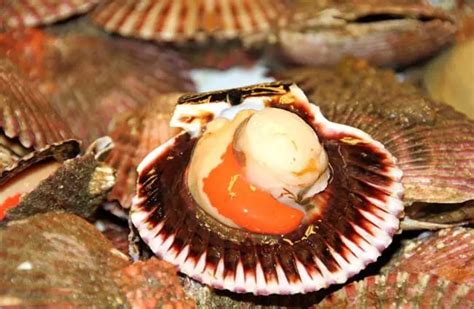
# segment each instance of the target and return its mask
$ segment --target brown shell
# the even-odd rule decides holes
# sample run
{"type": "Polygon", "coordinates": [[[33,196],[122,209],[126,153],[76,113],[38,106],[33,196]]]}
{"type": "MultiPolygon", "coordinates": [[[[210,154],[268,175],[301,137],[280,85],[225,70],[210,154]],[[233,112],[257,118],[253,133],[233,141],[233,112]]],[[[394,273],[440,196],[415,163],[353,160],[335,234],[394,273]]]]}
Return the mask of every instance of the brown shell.
{"type": "Polygon", "coordinates": [[[472,308],[474,305],[474,290],[473,286],[457,284],[432,275],[400,272],[394,272],[386,275],[368,277],[361,281],[352,283],[343,287],[342,289],[332,294],[326,298],[314,308],[384,308],[390,305],[396,308],[472,308]]]}
{"type": "Polygon", "coordinates": [[[111,166],[116,170],[117,182],[109,196],[109,200],[116,200],[120,203],[122,207],[127,208],[131,207],[131,200],[135,192],[135,188],[137,176],[136,168],[149,152],[181,131],[175,128],[170,128],[169,123],[175,105],[178,99],[181,94],[167,94],[158,97],[150,103],[133,110],[125,115],[120,115],[115,121],[115,129],[109,134],[114,141],[114,148],[111,152],[106,161],[111,166]]]}
{"type": "Polygon", "coordinates": [[[13,63],[4,58],[0,58],[0,123],[1,131],[0,138],[1,148],[5,149],[18,158],[36,149],[39,149],[51,144],[57,143],[73,137],[67,125],[53,108],[51,104],[42,96],[13,63]]]}
{"type": "Polygon", "coordinates": [[[474,123],[464,115],[455,111],[449,106],[435,102],[421,95],[416,88],[408,84],[398,82],[393,72],[386,70],[378,70],[369,66],[363,61],[352,60],[343,62],[337,69],[296,69],[287,71],[277,76],[296,82],[331,121],[342,123],[359,128],[384,144],[387,149],[397,158],[397,162],[404,174],[402,181],[405,189],[404,198],[405,202],[458,203],[474,199],[474,123]]]}
{"type": "Polygon", "coordinates": [[[114,248],[95,227],[79,217],[69,214],[48,213],[37,215],[23,220],[11,222],[5,229],[0,229],[0,301],[0,306],[10,306],[31,307],[35,306],[74,307],[117,307],[126,303],[126,299],[119,288],[115,283],[113,273],[128,265],[128,259],[114,248]]]}
{"type": "Polygon", "coordinates": [[[324,209],[294,231],[284,235],[263,235],[228,227],[206,214],[190,196],[185,184],[184,174],[197,139],[188,132],[183,132],[150,153],[138,167],[137,193],[131,211],[131,220],[145,242],[155,254],[178,266],[182,272],[199,281],[219,289],[227,289],[238,293],[248,292],[265,295],[274,293],[281,294],[305,293],[323,288],[334,283],[341,283],[375,260],[391,241],[392,236],[398,228],[398,217],[402,209],[400,180],[401,174],[390,154],[379,144],[357,129],[328,122],[315,106],[296,96],[293,91],[297,91],[290,83],[271,83],[181,97],[173,118],[193,126],[199,123],[203,125],[218,115],[211,112],[217,107],[237,105],[249,99],[264,97],[265,105],[285,109],[295,113],[310,123],[325,146],[332,169],[332,180],[324,191],[309,199],[309,205],[322,205],[324,209]],[[177,113],[179,105],[184,110],[203,114],[202,119],[198,115],[177,113]]]}
{"type": "Polygon", "coordinates": [[[474,229],[470,228],[455,228],[453,229],[445,229],[430,235],[420,235],[417,239],[406,241],[397,254],[395,258],[391,259],[389,265],[385,266],[385,272],[401,271],[405,272],[430,274],[456,283],[474,285],[474,229]]]}
{"type": "Polygon", "coordinates": [[[10,0],[3,0],[0,5],[0,32],[10,29],[17,28],[31,27],[40,25],[49,24],[57,21],[62,20],[74,15],[86,12],[92,8],[100,0],[30,0],[26,1],[10,0]]]}
{"type": "Polygon", "coordinates": [[[35,81],[42,93],[50,97],[55,107],[71,126],[74,133],[80,138],[88,143],[98,137],[107,133],[109,124],[113,116],[144,104],[164,93],[176,91],[189,91],[195,89],[189,77],[186,64],[177,54],[169,50],[146,43],[122,39],[112,39],[99,36],[78,34],[66,32],[62,35],[53,35],[34,29],[29,29],[21,33],[9,33],[0,38],[0,44],[9,54],[35,81]]]}
{"type": "Polygon", "coordinates": [[[307,1],[303,0],[294,5],[294,11],[290,13],[290,18],[278,32],[278,44],[284,55],[292,61],[301,64],[319,66],[325,66],[337,64],[344,56],[353,56],[363,58],[376,65],[406,65],[431,55],[454,40],[454,36],[456,29],[454,18],[447,13],[432,7],[424,1],[408,1],[402,0],[394,1],[380,0],[360,1],[354,0],[332,1],[307,1]]]}
{"type": "MultiPolygon", "coordinates": [[[[113,169],[102,163],[100,156],[109,149],[110,138],[104,138],[95,142],[84,155],[73,159],[66,160],[59,169],[38,184],[34,190],[22,197],[20,204],[14,208],[8,210],[5,217],[5,221],[21,219],[39,213],[54,211],[63,211],[89,218],[105,200],[115,181],[113,169]]],[[[79,144],[75,141],[69,141],[62,144],[51,146],[39,151],[31,153],[21,159],[12,166],[3,171],[0,177],[2,184],[9,179],[22,172],[27,173],[29,168],[33,168],[35,164],[52,159],[63,160],[76,155],[79,151],[79,144]]]]}
{"type": "Polygon", "coordinates": [[[92,20],[107,31],[149,40],[178,42],[190,40],[201,40],[211,37],[219,39],[233,39],[250,35],[257,35],[267,33],[286,9],[285,0],[221,0],[217,1],[207,0],[158,0],[148,1],[144,0],[126,1],[106,1],[99,6],[92,16],[92,20]]]}
{"type": "Polygon", "coordinates": [[[128,303],[132,305],[132,308],[196,308],[194,301],[186,297],[183,288],[180,283],[174,266],[166,262],[153,258],[149,260],[136,262],[116,273],[116,281],[126,296],[128,303]]]}

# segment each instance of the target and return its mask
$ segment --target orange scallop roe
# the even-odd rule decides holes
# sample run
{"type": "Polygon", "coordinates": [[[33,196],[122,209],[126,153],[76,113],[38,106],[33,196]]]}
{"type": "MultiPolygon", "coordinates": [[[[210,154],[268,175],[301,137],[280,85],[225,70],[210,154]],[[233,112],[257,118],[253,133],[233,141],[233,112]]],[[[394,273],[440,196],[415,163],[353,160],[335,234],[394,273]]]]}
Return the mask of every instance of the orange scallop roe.
{"type": "Polygon", "coordinates": [[[210,173],[203,181],[204,184],[203,189],[207,195],[212,206],[215,207],[220,214],[229,219],[239,226],[253,232],[267,234],[285,234],[295,230],[300,224],[304,216],[302,211],[281,203],[270,194],[253,186],[245,180],[242,169],[234,155],[233,147],[230,144],[226,151],[222,157],[222,162],[215,168],[210,173]]]}
{"type": "Polygon", "coordinates": [[[3,220],[5,216],[7,211],[12,208],[16,207],[20,202],[21,198],[21,194],[19,193],[17,193],[13,195],[4,200],[2,204],[0,204],[0,220],[3,220]]]}

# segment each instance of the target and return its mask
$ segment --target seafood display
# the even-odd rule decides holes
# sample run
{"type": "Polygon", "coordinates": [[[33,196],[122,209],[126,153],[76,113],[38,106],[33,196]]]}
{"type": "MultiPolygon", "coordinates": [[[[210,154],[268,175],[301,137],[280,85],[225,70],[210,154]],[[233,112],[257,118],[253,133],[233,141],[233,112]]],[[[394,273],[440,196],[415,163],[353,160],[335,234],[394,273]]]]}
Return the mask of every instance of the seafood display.
{"type": "Polygon", "coordinates": [[[0,307],[131,308],[474,308],[474,106],[472,101],[474,5],[473,1],[381,0],[5,0],[0,2],[0,307]]]}

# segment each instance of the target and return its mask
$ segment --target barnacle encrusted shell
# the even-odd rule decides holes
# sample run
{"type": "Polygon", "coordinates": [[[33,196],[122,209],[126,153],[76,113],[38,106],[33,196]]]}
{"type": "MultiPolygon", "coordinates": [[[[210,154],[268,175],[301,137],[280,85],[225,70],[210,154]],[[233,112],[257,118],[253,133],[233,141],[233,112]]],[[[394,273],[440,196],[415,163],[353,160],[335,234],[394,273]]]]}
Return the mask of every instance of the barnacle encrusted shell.
{"type": "Polygon", "coordinates": [[[316,102],[329,120],[356,127],[366,132],[382,143],[397,159],[397,164],[403,170],[404,201],[408,204],[415,202],[442,203],[460,203],[474,199],[474,122],[449,106],[432,100],[422,95],[417,88],[407,83],[400,83],[392,71],[375,69],[362,60],[348,60],[343,62],[335,69],[326,69],[306,68],[290,70],[276,75],[280,78],[293,80],[301,87],[312,101],[316,102]]]}
{"type": "Polygon", "coordinates": [[[16,28],[31,27],[41,25],[50,24],[56,21],[62,20],[74,15],[86,12],[99,2],[99,0],[38,0],[30,1],[4,0],[0,5],[0,32],[16,28]]]}
{"type": "Polygon", "coordinates": [[[115,181],[114,170],[102,162],[104,153],[109,152],[111,143],[110,138],[106,137],[98,140],[90,146],[84,155],[74,158],[80,151],[78,142],[73,140],[58,144],[54,144],[41,150],[30,153],[2,171],[0,175],[0,194],[4,192],[10,185],[15,186],[15,177],[23,177],[36,168],[42,168],[42,164],[47,164],[51,162],[58,162],[59,164],[54,171],[48,175],[22,196],[17,206],[6,211],[5,218],[0,218],[6,221],[21,219],[39,213],[58,211],[70,212],[83,217],[90,217],[105,200],[115,181]]]}
{"type": "Polygon", "coordinates": [[[93,21],[109,32],[115,32],[125,36],[131,36],[143,39],[152,40],[177,42],[191,40],[203,40],[209,37],[220,39],[231,39],[268,32],[287,7],[284,0],[222,0],[218,1],[206,0],[186,0],[182,1],[166,0],[157,0],[151,1],[139,0],[125,2],[121,1],[111,1],[105,2],[99,6],[92,16],[93,21]]]}
{"type": "Polygon", "coordinates": [[[1,129],[0,140],[1,153],[5,152],[17,159],[36,149],[40,149],[48,145],[61,142],[74,137],[68,126],[52,106],[37,90],[27,79],[17,66],[7,59],[6,60],[0,52],[0,125],[1,129]]]}
{"type": "Polygon", "coordinates": [[[375,65],[388,65],[393,66],[406,65],[431,55],[454,40],[456,28],[455,18],[448,13],[434,8],[425,1],[385,0],[360,1],[356,0],[330,1],[316,1],[296,0],[291,8],[288,21],[278,30],[277,35],[278,46],[285,56],[295,63],[316,66],[323,66],[336,65],[344,56],[353,56],[363,58],[375,65]]]}
{"type": "Polygon", "coordinates": [[[187,64],[179,55],[171,50],[144,42],[86,34],[78,34],[74,32],[55,34],[36,29],[28,29],[22,32],[13,32],[0,35],[0,48],[29,75],[44,95],[50,98],[54,107],[70,125],[73,133],[87,144],[95,139],[108,133],[109,123],[115,115],[145,104],[164,93],[180,91],[184,92],[194,90],[194,86],[189,77],[187,64]]]}
{"type": "Polygon", "coordinates": [[[474,305],[474,291],[473,287],[469,285],[457,284],[447,280],[442,279],[438,277],[426,274],[399,272],[393,272],[386,275],[368,277],[363,280],[346,285],[340,290],[327,297],[320,303],[313,308],[379,308],[390,305],[396,308],[472,308],[474,305]]]}
{"type": "Polygon", "coordinates": [[[169,122],[178,98],[183,94],[176,93],[160,95],[151,102],[128,112],[124,115],[120,115],[114,119],[114,128],[111,132],[110,135],[114,142],[114,147],[107,158],[106,162],[116,170],[117,183],[112,190],[109,196],[109,200],[117,200],[123,208],[130,208],[132,198],[135,193],[135,188],[137,176],[136,168],[148,153],[175,135],[179,133],[179,129],[170,127],[169,122]]]}
{"type": "Polygon", "coordinates": [[[216,288],[258,294],[293,294],[318,290],[334,283],[342,283],[375,260],[390,243],[393,235],[398,228],[398,218],[403,208],[401,200],[402,188],[400,182],[401,172],[397,167],[393,158],[382,145],[358,129],[329,122],[321,114],[318,107],[309,103],[303,93],[294,84],[278,82],[247,87],[181,97],[171,122],[186,130],[150,153],[138,167],[138,185],[131,211],[131,220],[145,242],[155,254],[178,266],[180,271],[197,280],[216,288]],[[207,123],[232,106],[245,106],[251,102],[255,106],[281,108],[296,114],[308,123],[317,133],[328,155],[332,178],[325,190],[308,199],[308,219],[292,232],[282,235],[259,234],[228,226],[215,219],[201,209],[191,197],[183,179],[194,147],[207,123]]]}
{"type": "Polygon", "coordinates": [[[424,273],[434,275],[447,280],[461,284],[465,284],[474,285],[474,229],[459,227],[455,228],[444,229],[429,235],[423,234],[416,239],[404,241],[403,246],[384,268],[383,271],[388,272],[399,271],[415,273],[424,273]]]}

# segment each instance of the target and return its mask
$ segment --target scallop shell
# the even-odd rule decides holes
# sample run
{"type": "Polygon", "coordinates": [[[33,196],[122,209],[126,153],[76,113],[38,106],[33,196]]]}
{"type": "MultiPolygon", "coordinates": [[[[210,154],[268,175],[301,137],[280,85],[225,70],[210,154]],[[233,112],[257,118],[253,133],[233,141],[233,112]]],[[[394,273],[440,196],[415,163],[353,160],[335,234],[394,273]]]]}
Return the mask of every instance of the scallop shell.
{"type": "Polygon", "coordinates": [[[407,241],[399,251],[396,257],[390,260],[390,264],[384,267],[386,272],[400,271],[405,272],[430,274],[456,283],[474,285],[474,229],[470,228],[454,228],[452,229],[445,229],[430,235],[421,234],[417,239],[407,241]]]}
{"type": "Polygon", "coordinates": [[[12,156],[13,161],[35,149],[39,149],[51,144],[57,143],[74,137],[65,122],[60,117],[49,103],[34,87],[13,63],[6,59],[0,57],[0,125],[2,132],[0,135],[0,144],[1,152],[5,152],[12,156]]]}
{"type": "Polygon", "coordinates": [[[187,298],[181,285],[174,266],[158,259],[153,258],[149,260],[137,262],[123,269],[116,274],[116,281],[126,296],[128,303],[132,304],[132,308],[197,308],[191,299],[187,298]]]}
{"type": "MultiPolygon", "coordinates": [[[[67,160],[53,173],[43,180],[30,192],[23,197],[17,206],[6,211],[5,221],[21,219],[39,213],[54,211],[67,211],[85,217],[90,217],[105,200],[115,181],[113,169],[101,162],[101,156],[108,151],[111,143],[110,138],[104,138],[95,142],[83,156],[67,160]]],[[[79,144],[75,141],[69,141],[62,144],[53,145],[36,152],[30,153],[2,172],[0,176],[1,185],[5,186],[8,180],[22,173],[26,173],[36,165],[52,159],[61,161],[75,156],[79,151],[79,144]]]]}
{"type": "Polygon", "coordinates": [[[379,141],[397,158],[397,162],[403,173],[404,199],[406,203],[418,202],[441,203],[459,203],[474,199],[474,122],[445,104],[440,104],[420,95],[419,91],[411,85],[398,82],[393,72],[386,70],[378,70],[369,66],[364,61],[353,60],[342,63],[336,70],[306,68],[287,71],[277,76],[296,82],[321,109],[329,120],[356,127],[366,132],[379,141]]]}
{"type": "Polygon", "coordinates": [[[382,0],[362,1],[347,0],[343,1],[300,1],[295,5],[288,21],[278,32],[278,44],[283,54],[292,61],[301,64],[317,66],[324,66],[335,65],[344,57],[349,55],[366,59],[371,63],[377,65],[406,65],[431,55],[454,40],[456,26],[454,17],[443,11],[436,9],[422,1],[392,1],[382,0]]]}
{"type": "Polygon", "coordinates": [[[66,19],[71,16],[86,12],[99,2],[99,0],[36,0],[32,1],[4,0],[0,5],[0,32],[10,29],[17,28],[31,27],[41,25],[50,24],[57,21],[66,19]]]}
{"type": "Polygon", "coordinates": [[[40,91],[50,98],[55,107],[71,126],[74,133],[87,143],[107,133],[109,124],[113,116],[144,104],[163,93],[194,90],[194,86],[189,77],[186,64],[175,52],[143,42],[138,42],[125,39],[112,39],[99,36],[78,34],[67,32],[62,35],[51,35],[40,30],[29,29],[24,32],[5,34],[0,41],[13,60],[21,64],[22,68],[34,79],[40,91]]]}
{"type": "Polygon", "coordinates": [[[116,121],[115,128],[110,135],[113,140],[115,146],[108,157],[106,162],[117,171],[117,182],[109,196],[109,200],[118,200],[122,207],[127,208],[131,207],[131,200],[135,192],[135,188],[137,176],[136,167],[143,160],[147,154],[170,138],[179,133],[180,129],[170,128],[169,123],[171,116],[178,98],[182,94],[168,94],[157,97],[154,101],[140,107],[124,115],[120,115],[116,121]]]}
{"type": "Polygon", "coordinates": [[[471,286],[458,284],[425,274],[419,274],[400,272],[395,272],[384,275],[368,277],[361,281],[352,283],[326,298],[314,308],[383,308],[390,306],[396,308],[471,308],[474,306],[474,290],[471,286]]]}
{"type": "Polygon", "coordinates": [[[92,20],[107,31],[118,33],[124,36],[131,36],[143,39],[171,42],[193,40],[203,40],[209,37],[213,37],[223,41],[251,35],[265,34],[270,30],[276,21],[286,10],[285,0],[256,1],[248,0],[222,0],[218,1],[206,0],[155,0],[151,1],[141,0],[133,1],[111,1],[105,2],[99,6],[92,16],[92,20]]]}
{"type": "Polygon", "coordinates": [[[375,260],[390,243],[393,235],[398,228],[398,217],[403,208],[400,198],[402,191],[400,182],[401,172],[396,166],[393,157],[377,142],[357,129],[328,122],[322,115],[317,107],[293,96],[291,83],[271,83],[248,87],[182,97],[173,117],[178,123],[198,130],[217,114],[219,109],[237,105],[248,99],[263,98],[267,105],[287,109],[299,115],[314,127],[325,146],[333,171],[332,181],[324,191],[312,198],[310,202],[327,206],[294,232],[278,236],[255,234],[228,227],[208,216],[194,203],[183,184],[183,175],[197,139],[187,132],[183,132],[151,152],[138,167],[138,186],[131,212],[131,220],[145,242],[155,254],[178,266],[180,271],[201,282],[219,289],[258,294],[293,294],[318,290],[334,283],[342,283],[375,260]]]}
{"type": "Polygon", "coordinates": [[[23,220],[11,222],[5,229],[0,229],[0,301],[0,306],[37,307],[112,307],[116,308],[126,303],[126,299],[119,287],[115,283],[114,272],[118,271],[129,264],[127,257],[116,250],[95,227],[84,220],[71,214],[48,213],[34,216],[23,220]]]}

